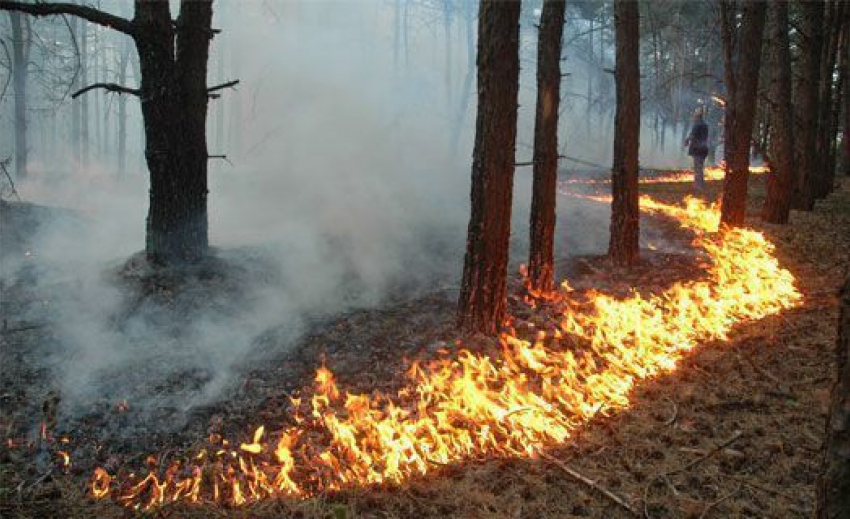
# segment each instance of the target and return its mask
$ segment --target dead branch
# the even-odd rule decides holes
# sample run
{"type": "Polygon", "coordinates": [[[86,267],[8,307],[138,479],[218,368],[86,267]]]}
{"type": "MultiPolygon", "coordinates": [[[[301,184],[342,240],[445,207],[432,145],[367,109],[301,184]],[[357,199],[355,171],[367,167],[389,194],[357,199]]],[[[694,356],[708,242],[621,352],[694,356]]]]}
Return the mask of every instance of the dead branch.
{"type": "Polygon", "coordinates": [[[570,467],[560,460],[554,457],[545,451],[541,449],[538,451],[540,456],[557,466],[574,479],[582,483],[606,497],[610,500],[629,512],[635,516],[639,516],[639,512],[621,498],[599,485],[594,481],[581,474],[570,467]]]}
{"type": "Polygon", "coordinates": [[[221,154],[217,155],[208,155],[208,159],[219,159],[223,160],[229,164],[229,165],[233,166],[233,163],[228,159],[227,155],[221,154]]]}
{"type": "Polygon", "coordinates": [[[239,84],[240,80],[235,80],[213,86],[208,88],[207,91],[208,94],[221,90],[228,88],[231,88],[239,84]]]}
{"type": "Polygon", "coordinates": [[[96,83],[83,88],[70,96],[74,99],[87,92],[96,89],[102,89],[120,94],[129,94],[139,96],[141,91],[139,90],[112,83],[96,83]]]}
{"type": "Polygon", "coordinates": [[[10,174],[7,168],[7,164],[11,161],[11,158],[8,158],[0,161],[0,166],[10,185],[11,192],[20,203],[21,199],[15,187],[14,183],[10,174]]]}
{"type": "Polygon", "coordinates": [[[67,15],[71,15],[79,17],[90,22],[114,29],[129,35],[134,35],[136,27],[132,21],[121,17],[113,15],[101,10],[83,5],[62,2],[48,3],[28,3],[4,0],[0,0],[0,10],[17,11],[36,16],[67,15]]]}

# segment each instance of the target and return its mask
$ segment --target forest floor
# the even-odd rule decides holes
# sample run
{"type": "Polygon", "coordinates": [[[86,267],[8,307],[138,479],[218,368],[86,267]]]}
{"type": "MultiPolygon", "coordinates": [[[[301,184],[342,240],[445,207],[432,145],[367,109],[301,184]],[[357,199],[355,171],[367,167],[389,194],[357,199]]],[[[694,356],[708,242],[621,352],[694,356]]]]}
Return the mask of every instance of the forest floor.
{"type": "MultiPolygon", "coordinates": [[[[549,451],[554,459],[494,459],[448,466],[398,487],[331,493],[301,501],[271,501],[236,509],[208,505],[168,507],[154,514],[165,517],[487,517],[627,517],[631,516],[599,491],[600,487],[616,494],[650,517],[808,517],[812,511],[832,372],[837,315],[837,291],[847,270],[850,248],[850,180],[810,213],[793,212],[791,226],[766,225],[757,218],[763,195],[763,180],[752,180],[749,225],[764,232],[776,246],[781,265],[792,272],[805,299],[803,306],[736,328],[729,341],[702,344],[671,373],[637,387],[627,410],[593,420],[566,444],[549,451]],[[567,474],[565,466],[595,482],[597,490],[567,474]]],[[[13,425],[36,416],[52,421],[51,399],[31,399],[50,384],[43,373],[27,364],[28,351],[38,341],[50,341],[50,332],[42,327],[3,329],[0,336],[2,411],[0,457],[0,517],[119,517],[129,513],[109,502],[95,502],[85,494],[93,466],[132,464],[149,453],[193,446],[211,433],[243,439],[260,423],[279,424],[290,392],[310,384],[316,367],[324,362],[337,376],[340,385],[350,390],[394,389],[407,358],[432,358],[439,349],[461,338],[467,347],[486,347],[487,338],[459,337],[454,329],[455,289],[446,289],[409,300],[326,318],[286,354],[242,374],[242,383],[222,400],[197,411],[179,432],[146,436],[144,432],[119,444],[75,448],[70,469],[54,463],[58,446],[41,442],[24,446],[7,443],[21,434],[13,425]]],[[[558,265],[574,287],[603,287],[607,291],[627,290],[631,286],[654,291],[676,278],[696,275],[697,265],[685,255],[645,250],[645,263],[626,276],[607,267],[601,257],[566,258],[558,265]]],[[[689,183],[642,185],[641,191],[667,201],[680,201],[690,188],[689,183]]],[[[91,417],[64,425],[77,442],[106,419],[91,417]]],[[[669,245],[689,243],[689,238],[669,224],[669,245]]],[[[510,307],[515,314],[529,311],[513,296],[510,307]]],[[[707,196],[716,197],[721,183],[710,182],[707,196]]],[[[520,290],[520,279],[513,279],[514,294],[520,290]]]]}

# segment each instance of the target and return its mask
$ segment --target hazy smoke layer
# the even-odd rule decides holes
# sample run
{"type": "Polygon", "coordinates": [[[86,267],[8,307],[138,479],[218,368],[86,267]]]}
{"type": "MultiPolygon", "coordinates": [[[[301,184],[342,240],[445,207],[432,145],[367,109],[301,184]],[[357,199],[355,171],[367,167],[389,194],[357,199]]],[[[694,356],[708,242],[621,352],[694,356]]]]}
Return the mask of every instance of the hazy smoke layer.
{"type": "MultiPolygon", "coordinates": [[[[214,43],[209,82],[238,78],[242,84],[210,105],[210,154],[226,154],[231,164],[219,162],[210,170],[210,237],[226,267],[188,273],[185,279],[164,279],[139,285],[142,266],[125,265],[127,258],[143,248],[148,182],[138,160],[125,178],[116,178],[112,157],[83,168],[70,160],[47,161],[34,152],[32,179],[18,187],[24,197],[35,202],[75,209],[75,216],[58,216],[34,236],[30,258],[3,261],[4,282],[30,283],[49,303],[29,317],[50,319],[57,330],[48,358],[68,409],[84,409],[97,403],[126,399],[142,413],[166,407],[182,411],[220,396],[240,365],[289,348],[311,319],[416,290],[455,286],[460,274],[467,220],[475,81],[468,82],[469,64],[462,20],[456,20],[451,34],[454,57],[445,69],[445,51],[424,10],[410,14],[406,48],[396,48],[396,15],[388,2],[218,2],[215,25],[224,32],[214,43]]],[[[559,249],[575,254],[605,250],[608,225],[607,207],[562,199],[560,208],[559,249]]],[[[583,112],[566,112],[563,127],[567,151],[597,161],[609,160],[610,128],[595,126],[587,133],[583,112]]],[[[524,256],[530,192],[530,167],[517,170],[513,239],[524,256]]],[[[519,159],[529,158],[533,113],[533,67],[524,66],[519,159]]]]}

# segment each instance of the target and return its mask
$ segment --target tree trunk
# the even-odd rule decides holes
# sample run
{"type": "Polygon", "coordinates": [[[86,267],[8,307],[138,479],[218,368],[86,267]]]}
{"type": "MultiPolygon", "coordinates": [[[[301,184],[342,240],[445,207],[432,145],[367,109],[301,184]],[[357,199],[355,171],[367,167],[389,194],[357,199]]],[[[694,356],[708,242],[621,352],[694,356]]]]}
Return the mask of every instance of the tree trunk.
{"type": "MultiPolygon", "coordinates": [[[[77,167],[81,162],[81,138],[80,140],[81,103],[77,102],[72,102],[71,131],[70,140],[73,152],[74,159],[77,167]]],[[[76,56],[79,66],[80,55],[80,45],[78,39],[80,32],[79,27],[84,22],[74,16],[71,28],[72,38],[75,42],[75,48],[76,56]]],[[[72,84],[72,90],[76,91],[81,88],[81,84],[80,71],[78,66],[75,72],[72,84]]]]}
{"type": "Polygon", "coordinates": [[[818,158],[817,176],[814,187],[814,195],[816,199],[821,199],[827,196],[833,189],[834,176],[832,175],[830,158],[832,145],[836,137],[832,123],[834,98],[833,93],[834,84],[833,79],[835,67],[837,61],[843,22],[843,5],[835,1],[827,2],[827,15],[825,19],[826,25],[823,38],[823,45],[821,57],[821,75],[819,99],[818,105],[819,111],[818,119],[819,129],[816,149],[818,158]]]}
{"type": "MultiPolygon", "coordinates": [[[[89,164],[90,152],[89,119],[89,107],[88,96],[83,96],[80,102],[80,136],[81,164],[85,167],[89,164]]],[[[79,45],[80,55],[80,68],[79,73],[81,84],[85,87],[88,83],[88,23],[84,21],[81,24],[79,45]]]]}
{"type": "MultiPolygon", "coordinates": [[[[726,136],[725,146],[726,174],[724,179],[721,210],[721,223],[730,226],[742,226],[746,217],[747,188],[751,139],[756,106],[763,31],[765,23],[766,4],[761,1],[744,3],[740,32],[740,38],[735,38],[736,42],[732,63],[727,59],[727,79],[731,74],[735,78],[733,86],[728,92],[725,132],[726,136]]],[[[732,22],[730,16],[723,16],[724,25],[732,22]]]]}
{"type": "MultiPolygon", "coordinates": [[[[117,99],[118,105],[117,113],[118,125],[117,147],[118,163],[118,170],[119,176],[123,176],[126,172],[126,162],[127,152],[126,148],[127,140],[127,96],[122,95],[117,99]]],[[[127,71],[130,61],[130,54],[132,50],[129,43],[126,43],[122,52],[120,62],[118,66],[118,82],[122,85],[126,83],[127,75],[127,71]]]]}
{"type": "Polygon", "coordinates": [[[801,129],[801,155],[799,159],[799,173],[794,203],[795,208],[809,211],[813,209],[815,200],[815,183],[818,176],[817,144],[819,91],[823,40],[824,5],[821,0],[800,2],[803,15],[803,73],[800,109],[801,129]]]}
{"type": "Polygon", "coordinates": [[[27,100],[26,88],[27,84],[27,64],[24,33],[20,13],[10,11],[8,14],[12,30],[12,70],[14,93],[14,119],[15,157],[15,175],[18,180],[26,179],[28,156],[26,104],[27,100]]]}
{"type": "Polygon", "coordinates": [[[793,192],[793,181],[796,170],[794,153],[793,120],[791,97],[791,61],[788,32],[788,1],[780,1],[775,4],[775,9],[771,15],[772,75],[772,104],[771,109],[773,121],[770,143],[771,150],[770,157],[771,172],[767,180],[767,193],[762,215],[764,220],[773,223],[784,224],[788,222],[793,192]]]}
{"type": "Polygon", "coordinates": [[[533,185],[530,225],[529,279],[532,289],[550,291],[554,288],[554,238],[556,219],[557,176],[558,164],[558,118],[560,102],[560,61],[565,8],[565,0],[544,0],[539,30],[537,69],[537,97],[534,140],[533,185]]]}
{"type": "Polygon", "coordinates": [[[208,246],[206,121],[208,98],[206,82],[207,62],[211,35],[212,0],[183,0],[177,22],[176,47],[167,3],[154,3],[137,0],[136,22],[140,24],[135,38],[139,53],[141,70],[141,102],[144,119],[146,142],[145,154],[150,172],[150,203],[147,221],[147,255],[150,260],[159,263],[175,263],[198,260],[206,254],[208,246]]]}
{"type": "Polygon", "coordinates": [[[639,148],[640,114],[639,33],[639,13],[638,2],[631,0],[617,0],[615,7],[616,51],[616,104],[612,180],[612,208],[608,254],[615,264],[625,266],[633,265],[638,260],[639,250],[638,156],[639,148]]]}
{"type": "Polygon", "coordinates": [[[460,326],[471,331],[494,333],[501,327],[506,315],[506,274],[507,268],[516,137],[519,67],[519,23],[520,3],[497,0],[482,0],[479,13],[478,78],[478,108],[472,170],[471,211],[461,290],[458,309],[460,326]]]}
{"type": "Polygon", "coordinates": [[[838,335],[836,346],[836,378],[832,390],[830,413],[827,420],[823,467],[817,483],[817,504],[816,517],[820,519],[846,518],[850,516],[850,278],[848,278],[843,289],[838,335]]]}

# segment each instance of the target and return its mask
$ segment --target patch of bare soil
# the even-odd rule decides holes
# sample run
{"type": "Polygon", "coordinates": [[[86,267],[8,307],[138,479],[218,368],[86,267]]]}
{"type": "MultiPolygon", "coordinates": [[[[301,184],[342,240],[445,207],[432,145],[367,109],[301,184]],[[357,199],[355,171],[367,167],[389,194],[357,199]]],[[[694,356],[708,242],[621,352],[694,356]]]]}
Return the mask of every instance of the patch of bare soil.
{"type": "MultiPolygon", "coordinates": [[[[805,304],[783,314],[738,327],[730,341],[702,345],[672,373],[637,388],[628,411],[597,419],[545,458],[480,460],[447,467],[397,488],[376,488],[322,495],[303,501],[270,501],[239,509],[205,506],[164,507],[153,514],[162,517],[558,517],[631,517],[612,495],[649,517],[806,517],[812,511],[832,369],[837,313],[837,294],[850,254],[850,182],[810,213],[794,213],[791,226],[765,226],[757,217],[762,190],[758,180],[753,185],[750,225],[765,231],[777,247],[782,265],[793,272],[805,297],[805,304]]],[[[109,503],[91,501],[84,492],[93,465],[141,467],[144,455],[162,453],[157,463],[164,464],[171,452],[202,444],[210,433],[245,439],[259,423],[273,429],[287,424],[288,396],[311,383],[317,365],[325,364],[334,371],[342,387],[354,391],[391,391],[401,383],[406,359],[434,358],[458,339],[468,348],[486,350],[492,341],[483,337],[460,337],[453,329],[455,290],[449,289],[404,301],[317,320],[297,346],[242,374],[241,384],[219,402],[196,410],[183,429],[165,437],[148,437],[120,448],[100,440],[76,449],[70,469],[56,462],[57,441],[8,446],[5,432],[0,454],[0,515],[12,517],[118,517],[129,513],[109,503]]],[[[566,259],[559,266],[574,287],[599,287],[624,293],[632,286],[659,292],[675,280],[699,275],[699,259],[666,246],[665,252],[646,250],[642,265],[628,273],[612,269],[600,258],[582,257],[566,259]]],[[[21,368],[16,383],[2,375],[3,425],[10,405],[50,419],[50,406],[41,401],[22,404],[23,385],[37,384],[41,374],[21,368]]],[[[3,355],[18,355],[24,367],[27,350],[15,335],[40,334],[48,342],[50,333],[36,329],[2,334],[3,355]]],[[[510,302],[518,324],[545,318],[546,307],[532,311],[515,295],[510,302]]],[[[646,186],[652,195],[669,201],[680,200],[688,184],[646,186]]],[[[670,224],[664,237],[684,249],[690,237],[670,224]]],[[[719,183],[710,183],[709,197],[716,196],[719,183]]],[[[512,289],[519,294],[520,279],[512,280],[512,289]]]]}

